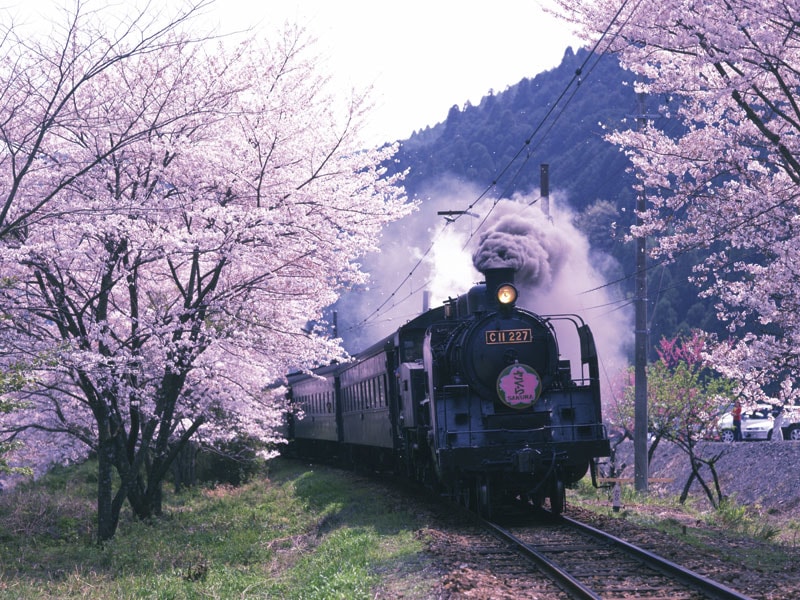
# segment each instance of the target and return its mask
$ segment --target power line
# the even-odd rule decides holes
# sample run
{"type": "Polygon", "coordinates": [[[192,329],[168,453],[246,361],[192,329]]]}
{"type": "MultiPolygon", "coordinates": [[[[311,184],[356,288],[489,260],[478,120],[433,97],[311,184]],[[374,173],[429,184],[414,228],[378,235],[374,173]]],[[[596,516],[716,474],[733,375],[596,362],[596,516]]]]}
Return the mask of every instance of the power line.
{"type": "MultiPolygon", "coordinates": [[[[588,77],[597,65],[600,59],[597,51],[630,0],[625,0],[583,62],[576,70],[568,83],[517,152],[497,174],[492,181],[464,210],[454,211],[452,216],[446,220],[445,226],[441,228],[411,270],[400,282],[389,296],[375,309],[352,328],[362,326],[378,315],[389,302],[393,300],[398,292],[413,275],[430,253],[446,227],[454,223],[465,214],[469,213],[497,186],[499,182],[521,156],[527,154],[522,164],[506,188],[506,193],[531,156],[531,144],[534,138],[545,126],[552,115],[559,109],[552,123],[544,132],[534,148],[540,145],[575,96],[584,75],[588,77]],[[596,58],[593,66],[585,72],[587,66],[592,58],[596,58]],[[567,95],[574,85],[575,89],[568,98],[567,95]],[[566,101],[562,102],[566,96],[566,101]]],[[[496,198],[492,206],[474,231],[469,235],[464,248],[485,223],[501,198],[496,198]]],[[[614,35],[615,38],[621,30],[621,26],[614,35]]]]}

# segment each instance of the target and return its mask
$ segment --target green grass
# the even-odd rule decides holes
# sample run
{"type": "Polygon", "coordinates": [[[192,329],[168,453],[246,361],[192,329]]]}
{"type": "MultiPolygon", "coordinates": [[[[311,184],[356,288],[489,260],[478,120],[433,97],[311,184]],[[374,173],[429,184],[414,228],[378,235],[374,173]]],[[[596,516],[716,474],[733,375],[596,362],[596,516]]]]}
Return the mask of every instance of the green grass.
{"type": "Polygon", "coordinates": [[[723,560],[736,564],[746,563],[768,572],[781,569],[792,561],[794,553],[786,552],[791,548],[796,548],[800,542],[800,521],[790,517],[772,515],[757,505],[742,505],[737,503],[735,497],[725,500],[718,509],[700,508],[692,497],[688,498],[686,503],[680,504],[677,497],[654,494],[643,494],[636,492],[632,485],[622,486],[622,508],[618,512],[613,511],[610,488],[594,489],[585,478],[578,485],[569,499],[572,503],[601,514],[615,518],[624,519],[642,526],[661,531],[701,549],[711,549],[723,560]],[[729,544],[719,543],[724,539],[734,542],[729,544]]]}
{"type": "Polygon", "coordinates": [[[351,599],[374,598],[386,578],[414,569],[422,560],[422,542],[416,538],[417,516],[365,479],[347,473],[278,460],[271,465],[271,473],[239,487],[198,488],[175,495],[165,488],[164,516],[146,522],[136,521],[125,511],[115,538],[101,546],[95,542],[95,477],[92,464],[57,471],[37,482],[0,496],[0,598],[165,599],[223,598],[351,599]]]}

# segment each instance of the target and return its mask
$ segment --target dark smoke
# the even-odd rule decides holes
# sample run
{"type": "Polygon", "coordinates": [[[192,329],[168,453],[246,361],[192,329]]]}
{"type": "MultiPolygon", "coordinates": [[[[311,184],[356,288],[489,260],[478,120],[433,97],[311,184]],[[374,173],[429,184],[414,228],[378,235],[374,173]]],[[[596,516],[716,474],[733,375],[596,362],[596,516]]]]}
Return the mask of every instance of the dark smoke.
{"type": "Polygon", "coordinates": [[[517,283],[528,288],[537,288],[552,285],[570,253],[570,246],[548,218],[539,211],[525,210],[518,204],[507,202],[497,204],[487,224],[488,229],[480,235],[477,248],[472,257],[475,268],[482,271],[488,268],[513,268],[517,270],[516,277],[517,283]]]}

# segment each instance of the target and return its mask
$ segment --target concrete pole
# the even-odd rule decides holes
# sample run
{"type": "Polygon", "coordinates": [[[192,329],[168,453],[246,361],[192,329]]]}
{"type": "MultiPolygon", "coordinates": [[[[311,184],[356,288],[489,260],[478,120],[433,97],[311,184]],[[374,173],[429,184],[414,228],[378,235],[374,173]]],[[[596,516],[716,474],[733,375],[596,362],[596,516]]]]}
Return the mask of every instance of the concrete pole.
{"type": "MultiPolygon", "coordinates": [[[[636,238],[636,275],[635,284],[636,290],[635,307],[635,387],[634,426],[634,475],[635,489],[640,492],[648,492],[649,467],[647,458],[648,446],[647,368],[649,337],[647,310],[646,235],[636,238]]],[[[646,209],[646,200],[643,188],[637,198],[636,208],[637,212],[636,225],[642,225],[641,213],[646,209]]],[[[641,130],[646,126],[644,94],[639,94],[640,107],[637,127],[641,130]]]]}

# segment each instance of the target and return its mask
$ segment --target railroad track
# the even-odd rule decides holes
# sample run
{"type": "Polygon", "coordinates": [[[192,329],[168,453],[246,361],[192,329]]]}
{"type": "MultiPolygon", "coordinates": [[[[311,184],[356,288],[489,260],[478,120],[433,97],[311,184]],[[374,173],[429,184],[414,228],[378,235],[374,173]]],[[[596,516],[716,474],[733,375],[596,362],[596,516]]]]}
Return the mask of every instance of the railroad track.
{"type": "Polygon", "coordinates": [[[654,598],[676,600],[718,599],[723,600],[750,600],[749,597],[618,538],[567,517],[557,517],[546,523],[532,526],[505,528],[496,523],[483,521],[483,525],[530,559],[547,575],[557,581],[559,586],[572,598],[607,600],[637,598],[654,598]]]}

